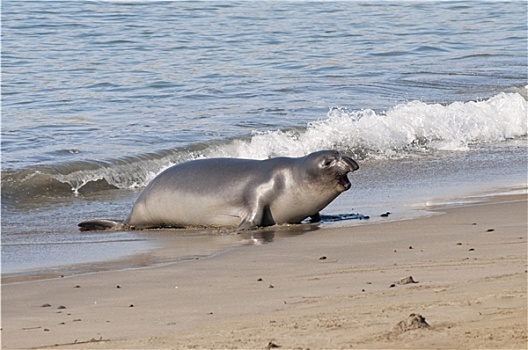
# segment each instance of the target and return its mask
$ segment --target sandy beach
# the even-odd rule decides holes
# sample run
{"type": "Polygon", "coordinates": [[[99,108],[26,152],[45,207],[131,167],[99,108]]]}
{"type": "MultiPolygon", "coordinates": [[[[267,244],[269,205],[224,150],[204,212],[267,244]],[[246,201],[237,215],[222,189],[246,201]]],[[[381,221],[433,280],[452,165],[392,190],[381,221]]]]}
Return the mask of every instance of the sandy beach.
{"type": "Polygon", "coordinates": [[[278,240],[270,244],[243,246],[209,258],[155,266],[69,275],[24,281],[2,279],[2,347],[6,349],[54,348],[61,349],[228,349],[353,349],[363,348],[508,349],[527,349],[527,198],[525,194],[496,196],[479,203],[433,208],[429,217],[410,220],[321,229],[278,240]]]}

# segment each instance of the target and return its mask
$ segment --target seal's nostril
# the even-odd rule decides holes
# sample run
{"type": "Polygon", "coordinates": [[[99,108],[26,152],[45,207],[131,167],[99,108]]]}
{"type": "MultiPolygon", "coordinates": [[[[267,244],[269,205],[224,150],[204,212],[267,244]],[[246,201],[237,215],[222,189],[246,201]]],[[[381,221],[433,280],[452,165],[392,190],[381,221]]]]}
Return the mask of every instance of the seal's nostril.
{"type": "Polygon", "coordinates": [[[349,157],[343,157],[344,162],[349,166],[351,170],[349,171],[355,171],[359,169],[359,166],[356,161],[349,157]]]}

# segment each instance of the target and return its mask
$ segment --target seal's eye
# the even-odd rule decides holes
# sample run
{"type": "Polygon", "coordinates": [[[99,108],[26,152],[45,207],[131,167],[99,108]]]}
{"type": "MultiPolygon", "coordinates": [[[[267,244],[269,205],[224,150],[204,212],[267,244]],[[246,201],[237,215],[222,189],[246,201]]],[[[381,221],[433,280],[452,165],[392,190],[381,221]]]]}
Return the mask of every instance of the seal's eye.
{"type": "Polygon", "coordinates": [[[334,162],[334,159],[328,159],[328,158],[323,161],[323,167],[327,168],[331,166],[334,162]]]}

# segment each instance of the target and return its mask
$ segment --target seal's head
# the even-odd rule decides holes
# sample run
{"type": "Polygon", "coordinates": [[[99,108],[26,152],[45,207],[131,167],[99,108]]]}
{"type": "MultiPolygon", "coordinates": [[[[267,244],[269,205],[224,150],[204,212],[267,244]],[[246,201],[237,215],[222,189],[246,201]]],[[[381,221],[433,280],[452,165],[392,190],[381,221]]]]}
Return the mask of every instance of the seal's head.
{"type": "Polygon", "coordinates": [[[331,150],[327,150],[323,151],[320,151],[310,154],[305,159],[313,165],[315,169],[312,175],[332,186],[339,192],[347,191],[352,186],[347,176],[348,173],[358,170],[359,166],[356,161],[349,157],[340,154],[339,152],[331,150]]]}

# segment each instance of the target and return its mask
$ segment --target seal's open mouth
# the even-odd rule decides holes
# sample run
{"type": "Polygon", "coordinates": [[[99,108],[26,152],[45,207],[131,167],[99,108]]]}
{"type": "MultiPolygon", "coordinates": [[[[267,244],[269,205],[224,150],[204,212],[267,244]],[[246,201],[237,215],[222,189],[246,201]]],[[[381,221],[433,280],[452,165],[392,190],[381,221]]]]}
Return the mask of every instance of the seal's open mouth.
{"type": "Polygon", "coordinates": [[[351,186],[351,184],[346,174],[339,176],[338,179],[339,184],[343,187],[346,192],[351,186]]]}
{"type": "Polygon", "coordinates": [[[356,161],[349,157],[342,157],[342,160],[346,165],[349,169],[345,169],[345,173],[343,174],[338,174],[337,178],[339,185],[341,185],[345,191],[349,190],[351,188],[351,184],[347,176],[348,171],[349,172],[353,172],[359,169],[359,166],[356,161]]]}

